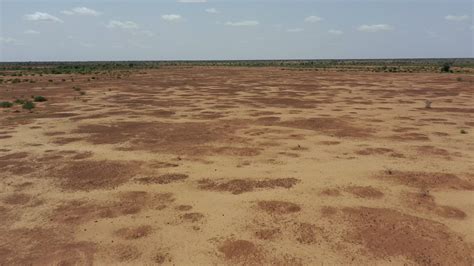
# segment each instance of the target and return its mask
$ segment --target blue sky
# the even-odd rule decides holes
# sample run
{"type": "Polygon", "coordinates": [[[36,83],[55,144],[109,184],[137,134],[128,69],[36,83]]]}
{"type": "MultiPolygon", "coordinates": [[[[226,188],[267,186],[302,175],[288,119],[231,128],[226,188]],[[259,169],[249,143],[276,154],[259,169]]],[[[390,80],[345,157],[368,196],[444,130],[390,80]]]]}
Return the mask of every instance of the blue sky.
{"type": "Polygon", "coordinates": [[[474,5],[472,0],[322,0],[318,1],[300,0],[153,0],[122,1],[114,0],[89,1],[49,0],[0,0],[0,61],[121,60],[169,60],[281,59],[407,58],[420,57],[473,57],[474,30],[473,23],[474,5]]]}

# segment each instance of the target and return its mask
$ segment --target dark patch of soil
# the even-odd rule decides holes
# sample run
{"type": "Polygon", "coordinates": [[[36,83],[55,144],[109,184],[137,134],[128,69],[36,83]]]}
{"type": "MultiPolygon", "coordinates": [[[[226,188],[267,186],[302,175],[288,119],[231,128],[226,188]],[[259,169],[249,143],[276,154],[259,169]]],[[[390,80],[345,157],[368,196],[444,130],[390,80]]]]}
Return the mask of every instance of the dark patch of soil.
{"type": "Polygon", "coordinates": [[[2,264],[9,265],[93,265],[94,255],[96,251],[96,245],[91,242],[87,242],[83,241],[79,242],[74,241],[74,236],[69,233],[56,229],[34,228],[30,229],[23,228],[0,232],[0,256],[2,264]]]}
{"type": "Polygon", "coordinates": [[[218,251],[221,252],[226,260],[236,264],[251,265],[262,264],[264,257],[262,250],[258,246],[251,242],[246,240],[227,240],[219,246],[218,251]]]}
{"type": "Polygon", "coordinates": [[[264,229],[256,231],[255,234],[256,237],[262,240],[272,240],[276,238],[281,232],[280,228],[274,228],[270,229],[264,229]]]}
{"type": "Polygon", "coordinates": [[[313,244],[321,241],[325,236],[323,229],[312,224],[306,223],[300,223],[296,228],[295,232],[297,241],[302,244],[313,244]]]}
{"type": "Polygon", "coordinates": [[[390,171],[390,173],[384,173],[380,176],[381,178],[393,180],[404,185],[415,187],[423,189],[428,188],[450,189],[465,190],[474,190],[474,184],[466,180],[461,179],[456,175],[447,173],[431,172],[397,171],[390,171]]]}
{"type": "Polygon", "coordinates": [[[152,231],[152,227],[148,225],[142,225],[144,226],[132,227],[128,227],[119,229],[113,233],[115,234],[115,235],[123,239],[128,240],[132,240],[142,238],[148,236],[152,231]]]}
{"type": "Polygon", "coordinates": [[[109,161],[75,161],[67,163],[63,168],[53,171],[52,175],[57,178],[62,188],[68,190],[76,191],[80,190],[109,189],[117,187],[131,179],[138,170],[138,164],[131,162],[109,161]]]}
{"type": "Polygon", "coordinates": [[[14,205],[24,205],[30,202],[30,201],[32,197],[30,195],[22,193],[14,193],[16,194],[12,194],[4,198],[3,202],[7,204],[14,205]]]}
{"type": "Polygon", "coordinates": [[[443,224],[433,221],[401,213],[392,209],[359,207],[357,208],[347,208],[343,209],[346,221],[352,225],[351,231],[347,236],[347,241],[358,244],[375,256],[389,261],[389,257],[404,256],[418,264],[425,265],[472,265],[472,260],[471,251],[468,245],[462,239],[443,224]]]}
{"type": "Polygon", "coordinates": [[[167,184],[181,181],[188,178],[189,176],[185,174],[182,174],[175,173],[171,174],[165,174],[160,176],[154,177],[146,177],[137,179],[138,182],[144,184],[167,184]]]}
{"type": "Polygon", "coordinates": [[[240,194],[246,192],[250,192],[256,189],[270,189],[279,188],[279,187],[288,189],[294,186],[300,180],[293,178],[279,178],[277,179],[262,179],[258,180],[248,179],[233,179],[228,181],[216,180],[204,179],[199,181],[198,184],[200,189],[216,191],[227,191],[233,194],[240,194]]]}
{"type": "Polygon", "coordinates": [[[270,214],[277,214],[277,215],[293,213],[298,212],[302,209],[301,208],[300,206],[294,203],[281,201],[259,201],[257,205],[262,210],[270,214]]]}
{"type": "Polygon", "coordinates": [[[379,190],[374,188],[370,186],[351,186],[344,189],[348,192],[358,197],[362,198],[375,199],[379,199],[383,197],[384,193],[379,190]]]}
{"type": "Polygon", "coordinates": [[[429,212],[434,213],[442,217],[446,218],[459,219],[463,219],[467,216],[465,212],[454,207],[448,206],[443,206],[436,204],[435,200],[433,196],[426,193],[408,193],[403,196],[403,200],[407,203],[407,206],[416,210],[428,211],[429,212]]]}
{"type": "Polygon", "coordinates": [[[181,219],[188,222],[197,222],[201,220],[205,217],[202,213],[194,212],[192,213],[186,213],[182,215],[181,214],[181,219]]]}
{"type": "Polygon", "coordinates": [[[374,129],[357,127],[353,125],[345,119],[339,118],[332,118],[321,117],[317,118],[301,119],[290,121],[286,121],[278,123],[279,126],[311,130],[327,135],[344,138],[347,137],[359,138],[363,138],[370,137],[374,131],[374,129]]]}

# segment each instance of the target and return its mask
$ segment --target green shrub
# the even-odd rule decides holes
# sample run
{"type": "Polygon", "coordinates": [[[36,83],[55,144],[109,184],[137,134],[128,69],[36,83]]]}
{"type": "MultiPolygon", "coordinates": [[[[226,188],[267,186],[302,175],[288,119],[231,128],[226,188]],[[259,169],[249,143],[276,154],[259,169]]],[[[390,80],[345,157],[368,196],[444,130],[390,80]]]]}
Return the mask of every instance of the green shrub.
{"type": "Polygon", "coordinates": [[[446,62],[446,63],[443,64],[440,70],[441,70],[441,72],[449,73],[450,72],[451,64],[446,62]]]}
{"type": "Polygon", "coordinates": [[[21,105],[25,103],[27,101],[23,99],[17,99],[13,102],[16,104],[20,104],[21,105]]]}
{"type": "Polygon", "coordinates": [[[3,108],[8,108],[13,106],[13,103],[6,101],[2,102],[0,102],[0,107],[3,108]]]}
{"type": "Polygon", "coordinates": [[[44,102],[48,100],[44,97],[42,96],[35,96],[34,99],[35,102],[44,102]]]}
{"type": "Polygon", "coordinates": [[[28,110],[33,110],[31,109],[35,108],[35,104],[34,103],[30,101],[26,101],[22,106],[22,108],[28,110]]]}

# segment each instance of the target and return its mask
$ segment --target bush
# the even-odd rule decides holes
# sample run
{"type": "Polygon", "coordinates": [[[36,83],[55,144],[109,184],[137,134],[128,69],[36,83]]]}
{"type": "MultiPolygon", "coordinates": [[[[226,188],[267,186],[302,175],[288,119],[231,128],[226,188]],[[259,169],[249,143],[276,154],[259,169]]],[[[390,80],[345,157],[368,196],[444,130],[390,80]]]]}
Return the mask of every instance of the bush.
{"type": "Polygon", "coordinates": [[[22,99],[17,99],[13,102],[16,104],[20,104],[21,105],[25,103],[26,101],[22,99]]]}
{"type": "Polygon", "coordinates": [[[465,131],[467,130],[461,129],[460,133],[462,134],[466,134],[469,132],[465,131]]]}
{"type": "Polygon", "coordinates": [[[451,64],[446,62],[446,63],[443,64],[441,68],[441,72],[449,73],[451,70],[450,71],[451,65],[451,64]]]}
{"type": "Polygon", "coordinates": [[[22,108],[28,110],[33,110],[31,109],[35,108],[35,104],[34,103],[30,101],[26,101],[22,106],[22,108]]]}
{"type": "Polygon", "coordinates": [[[35,102],[44,102],[48,100],[44,97],[42,96],[35,96],[34,99],[35,102]]]}
{"type": "Polygon", "coordinates": [[[13,103],[6,101],[2,102],[0,102],[0,107],[3,108],[8,108],[13,106],[13,103]]]}

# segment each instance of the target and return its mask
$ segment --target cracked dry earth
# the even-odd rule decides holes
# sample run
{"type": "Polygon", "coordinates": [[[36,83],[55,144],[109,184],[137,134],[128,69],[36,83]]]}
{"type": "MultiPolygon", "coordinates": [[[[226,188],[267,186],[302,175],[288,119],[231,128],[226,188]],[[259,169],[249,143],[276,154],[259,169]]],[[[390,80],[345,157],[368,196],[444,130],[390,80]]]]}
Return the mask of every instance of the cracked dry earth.
{"type": "Polygon", "coordinates": [[[156,264],[181,265],[237,264],[242,265],[379,264],[438,265],[472,265],[474,246],[474,103],[473,76],[452,74],[389,74],[282,70],[275,68],[170,68],[136,71],[119,79],[104,73],[89,81],[87,75],[33,76],[37,83],[0,84],[0,99],[6,100],[40,94],[48,98],[30,113],[17,107],[0,109],[0,261],[2,265],[101,264],[151,265],[156,264]],[[424,109],[424,99],[433,100],[432,109],[424,109]],[[73,90],[73,86],[81,88],[85,96],[73,90]]]}

